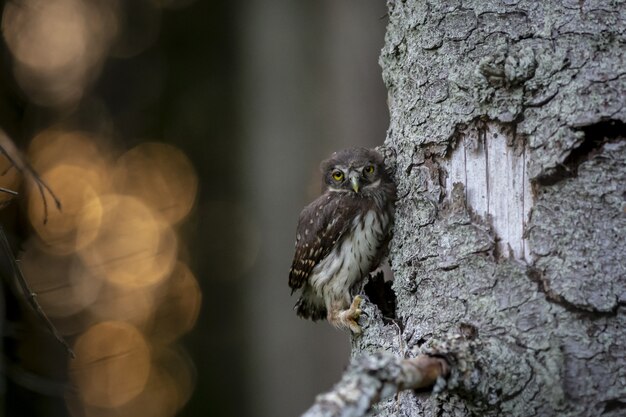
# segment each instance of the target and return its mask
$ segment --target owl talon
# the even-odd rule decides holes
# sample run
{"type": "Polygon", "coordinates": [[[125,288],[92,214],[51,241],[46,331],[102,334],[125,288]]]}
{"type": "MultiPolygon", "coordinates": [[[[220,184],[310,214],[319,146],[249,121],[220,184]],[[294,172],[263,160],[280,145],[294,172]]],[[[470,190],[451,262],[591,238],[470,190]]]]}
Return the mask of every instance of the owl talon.
{"type": "Polygon", "coordinates": [[[356,295],[354,299],[349,310],[347,310],[351,312],[351,322],[350,329],[354,335],[360,335],[362,332],[362,327],[358,324],[358,320],[362,314],[362,310],[360,306],[363,300],[363,299],[360,295],[356,295]]]}
{"type": "Polygon", "coordinates": [[[359,325],[354,321],[352,321],[349,325],[350,331],[351,331],[353,335],[357,336],[361,334],[362,333],[362,329],[360,325],[359,325]]]}
{"type": "Polygon", "coordinates": [[[348,309],[342,309],[337,304],[334,308],[330,307],[328,310],[328,314],[327,318],[330,323],[339,328],[349,329],[354,335],[359,335],[362,333],[362,329],[358,322],[358,320],[363,313],[360,307],[363,300],[362,296],[356,296],[348,309]]]}
{"type": "Polygon", "coordinates": [[[342,311],[341,316],[340,323],[338,323],[338,327],[342,327],[347,328],[355,335],[359,335],[362,333],[362,329],[358,322],[358,317],[354,313],[349,310],[347,310],[343,312],[342,311]]]}
{"type": "Polygon", "coordinates": [[[362,310],[360,308],[361,302],[362,304],[363,299],[360,295],[356,295],[358,296],[355,296],[350,308],[350,309],[347,311],[351,313],[351,318],[356,321],[360,316],[362,314],[362,310]]]}

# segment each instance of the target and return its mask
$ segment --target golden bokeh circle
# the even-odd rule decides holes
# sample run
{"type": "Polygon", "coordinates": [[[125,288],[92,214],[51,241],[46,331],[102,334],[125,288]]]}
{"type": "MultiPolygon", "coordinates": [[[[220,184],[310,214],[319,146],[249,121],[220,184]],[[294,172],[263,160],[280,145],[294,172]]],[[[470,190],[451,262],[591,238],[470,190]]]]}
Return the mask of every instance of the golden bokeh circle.
{"type": "Polygon", "coordinates": [[[80,399],[70,395],[66,396],[66,403],[70,412],[73,417],[140,417],[144,416],[155,417],[173,417],[177,411],[176,407],[176,393],[177,389],[173,386],[174,382],[170,376],[157,367],[152,367],[148,380],[143,391],[130,401],[119,406],[111,408],[103,408],[83,403],[80,399]]]}
{"type": "Polygon", "coordinates": [[[173,381],[176,392],[176,407],[177,411],[183,407],[188,401],[192,394],[196,380],[196,371],[192,361],[187,352],[183,348],[172,346],[155,349],[154,356],[155,367],[163,370],[173,381]]]}
{"type": "Polygon", "coordinates": [[[115,11],[114,1],[96,2],[76,0],[22,0],[18,2],[7,2],[3,10],[2,29],[7,46],[13,56],[13,68],[16,81],[32,102],[46,106],[66,106],[74,104],[82,97],[85,88],[98,74],[98,70],[106,55],[110,43],[117,31],[117,17],[115,11]]]}
{"type": "Polygon", "coordinates": [[[101,289],[99,297],[90,307],[91,315],[98,320],[121,320],[132,324],[139,328],[144,328],[152,318],[156,307],[155,302],[155,290],[151,288],[133,287],[125,287],[119,286],[109,283],[105,283],[101,289]]]}
{"type": "Polygon", "coordinates": [[[80,312],[95,302],[99,295],[102,285],[102,281],[83,266],[79,258],[72,255],[62,256],[52,255],[35,237],[25,243],[20,265],[24,276],[30,287],[37,295],[37,299],[48,316],[53,318],[66,317],[80,312]]]}
{"type": "Polygon", "coordinates": [[[194,204],[197,192],[198,180],[193,166],[184,153],[175,147],[166,144],[149,142],[138,145],[124,154],[119,158],[114,177],[115,189],[119,192],[136,196],[143,200],[146,204],[160,214],[169,224],[175,224],[188,215],[194,204]]]}
{"type": "Polygon", "coordinates": [[[42,195],[32,183],[29,190],[28,213],[31,224],[39,236],[48,246],[50,251],[60,254],[67,254],[72,253],[93,241],[97,235],[102,218],[102,207],[99,203],[97,191],[92,184],[98,184],[100,177],[98,172],[77,166],[61,164],[42,174],[41,178],[52,190],[63,206],[59,211],[48,195],[42,195]],[[44,198],[46,198],[48,209],[44,210],[44,198]]]}
{"type": "MultiPolygon", "coordinates": [[[[28,152],[32,167],[39,173],[43,173],[61,164],[78,166],[93,172],[97,175],[97,182],[92,182],[92,186],[101,193],[107,187],[110,175],[110,169],[108,165],[109,153],[101,145],[98,138],[80,131],[66,131],[55,129],[48,129],[37,134],[30,143],[28,152]]],[[[94,180],[95,176],[89,179],[94,180]]]]}
{"type": "Polygon", "coordinates": [[[23,64],[36,68],[51,69],[63,67],[75,62],[87,53],[89,27],[84,17],[84,7],[81,3],[74,0],[28,0],[23,4],[10,2],[5,6],[2,22],[2,28],[6,42],[14,57],[23,64]]]}
{"type": "Polygon", "coordinates": [[[160,348],[152,353],[153,360],[148,379],[142,391],[129,401],[114,407],[100,407],[87,403],[73,392],[68,392],[65,397],[68,410],[73,417],[135,417],[139,416],[162,417],[172,417],[186,404],[190,397],[195,383],[195,370],[189,356],[179,348],[160,348]]]}
{"type": "Polygon", "coordinates": [[[85,263],[94,273],[99,274],[112,283],[124,287],[143,287],[157,284],[167,277],[174,266],[176,255],[177,239],[175,233],[139,199],[130,196],[117,194],[108,194],[99,197],[98,202],[102,207],[102,218],[97,237],[79,252],[85,263]]]}
{"type": "Polygon", "coordinates": [[[107,408],[118,407],[127,403],[138,396],[144,389],[148,381],[151,368],[151,358],[150,349],[142,334],[133,326],[125,322],[109,321],[94,325],[78,338],[74,346],[76,358],[69,362],[69,374],[72,381],[79,391],[80,396],[85,404],[107,408]]]}
{"type": "Polygon", "coordinates": [[[163,344],[172,342],[193,328],[198,317],[200,310],[202,297],[200,288],[197,281],[188,266],[178,261],[165,287],[165,292],[160,298],[150,332],[150,336],[153,341],[163,344]]]}

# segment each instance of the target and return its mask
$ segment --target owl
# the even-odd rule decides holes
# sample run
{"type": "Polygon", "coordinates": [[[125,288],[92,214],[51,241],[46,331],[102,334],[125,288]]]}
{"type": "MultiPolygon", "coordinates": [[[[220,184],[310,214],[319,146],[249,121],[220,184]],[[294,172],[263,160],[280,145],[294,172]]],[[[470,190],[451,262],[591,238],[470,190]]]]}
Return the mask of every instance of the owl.
{"type": "Polygon", "coordinates": [[[377,268],[386,255],[392,229],[396,194],[395,185],[384,163],[383,158],[377,151],[364,148],[353,148],[333,153],[331,157],[321,163],[322,179],[322,194],[301,211],[297,228],[295,253],[289,276],[289,285],[293,291],[300,290],[300,297],[295,306],[298,316],[314,320],[325,318],[336,327],[349,330],[355,334],[361,334],[361,329],[357,322],[361,313],[360,304],[363,299],[359,296],[353,297],[353,293],[365,277],[377,268]]]}

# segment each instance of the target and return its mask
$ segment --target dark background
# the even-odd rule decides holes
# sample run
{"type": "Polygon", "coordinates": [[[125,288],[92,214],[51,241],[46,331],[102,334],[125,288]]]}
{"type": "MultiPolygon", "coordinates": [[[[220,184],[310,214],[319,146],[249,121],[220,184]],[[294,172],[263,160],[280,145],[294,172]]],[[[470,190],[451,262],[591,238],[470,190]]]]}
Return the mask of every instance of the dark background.
{"type": "MultiPolygon", "coordinates": [[[[388,119],[384,89],[377,60],[385,32],[385,4],[380,1],[347,0],[301,1],[286,0],[252,1],[170,1],[160,8],[157,1],[137,0],[116,2],[116,30],[94,68],[80,98],[60,103],[40,103],[36,84],[30,92],[16,77],[16,60],[6,33],[11,24],[4,13],[0,84],[0,125],[22,150],[38,132],[54,126],[102,135],[122,150],[147,140],[169,143],[184,151],[195,168],[199,185],[194,211],[175,228],[184,244],[178,253],[190,266],[202,290],[202,306],[194,329],[177,342],[193,363],[195,382],[193,393],[179,416],[293,416],[305,410],[316,394],[331,387],[348,362],[349,337],[325,324],[299,320],[291,309],[294,303],[287,285],[296,222],[300,209],[319,192],[318,163],[334,150],[352,146],[376,146],[383,142],[388,119]]],[[[3,390],[4,410],[6,416],[127,415],[111,409],[99,414],[74,410],[68,415],[65,398],[72,385],[64,385],[68,356],[19,300],[20,296],[5,281],[4,369],[11,367],[16,372],[5,372],[3,390]],[[20,369],[40,377],[41,388],[19,382],[20,369]],[[16,324],[24,332],[42,335],[32,341],[10,331],[16,324]],[[53,365],[28,369],[34,358],[53,365]],[[33,350],[18,347],[24,343],[35,343],[33,350]]],[[[3,225],[18,244],[33,233],[22,218],[23,205],[18,201],[3,209],[3,225]]],[[[36,1],[4,2],[22,7],[36,7],[36,1]]]]}

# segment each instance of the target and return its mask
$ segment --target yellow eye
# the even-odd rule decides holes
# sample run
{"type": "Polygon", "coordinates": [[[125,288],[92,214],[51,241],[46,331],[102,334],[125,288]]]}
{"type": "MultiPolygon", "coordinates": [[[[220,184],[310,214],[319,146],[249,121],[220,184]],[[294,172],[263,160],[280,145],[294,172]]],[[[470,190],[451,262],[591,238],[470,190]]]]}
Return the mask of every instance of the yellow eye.
{"type": "Polygon", "coordinates": [[[333,172],[332,176],[334,180],[339,181],[343,180],[344,176],[343,172],[339,171],[334,171],[336,172],[333,172]]]}
{"type": "Polygon", "coordinates": [[[368,174],[373,174],[375,169],[373,165],[369,165],[364,168],[364,172],[368,174]]]}

